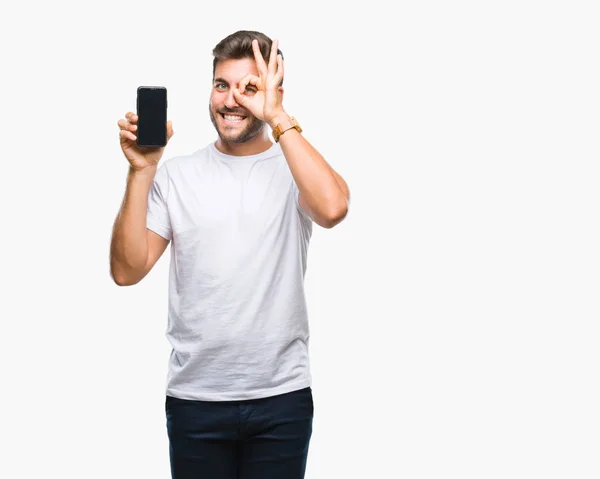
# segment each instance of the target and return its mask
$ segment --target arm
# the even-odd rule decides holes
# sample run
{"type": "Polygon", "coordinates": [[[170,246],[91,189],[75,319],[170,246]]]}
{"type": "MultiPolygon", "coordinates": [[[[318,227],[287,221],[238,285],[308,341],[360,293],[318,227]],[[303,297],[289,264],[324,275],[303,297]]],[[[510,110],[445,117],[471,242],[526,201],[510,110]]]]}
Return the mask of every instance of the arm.
{"type": "MultiPolygon", "coordinates": [[[[347,213],[350,196],[349,189],[343,178],[330,166],[319,152],[296,130],[292,128],[284,132],[278,139],[300,193],[299,199],[300,205],[313,219],[316,223],[325,228],[331,228],[343,220],[347,213]]],[[[288,119],[287,115],[283,114],[270,121],[270,126],[274,129],[279,122],[288,119]]]]}
{"type": "MultiPolygon", "coordinates": [[[[319,152],[294,128],[283,133],[280,138],[281,147],[299,191],[299,204],[313,219],[319,225],[326,228],[331,228],[341,221],[347,213],[349,201],[349,191],[345,182],[327,163],[319,152]]],[[[273,128],[287,117],[282,105],[283,91],[282,83],[284,74],[283,58],[278,49],[278,41],[274,40],[270,49],[270,56],[268,66],[259,48],[257,40],[253,40],[252,45],[259,76],[250,74],[240,81],[238,88],[234,88],[233,92],[237,103],[250,110],[253,115],[269,124],[273,128]],[[244,94],[246,87],[251,84],[257,89],[250,97],[244,94]]]]}
{"type": "Polygon", "coordinates": [[[146,222],[148,196],[157,168],[153,166],[136,173],[130,168],[127,179],[127,186],[123,202],[114,224],[111,242],[110,255],[110,267],[111,275],[116,284],[123,286],[132,285],[137,283],[146,276],[165,250],[170,241],[147,229],[146,222]]]}

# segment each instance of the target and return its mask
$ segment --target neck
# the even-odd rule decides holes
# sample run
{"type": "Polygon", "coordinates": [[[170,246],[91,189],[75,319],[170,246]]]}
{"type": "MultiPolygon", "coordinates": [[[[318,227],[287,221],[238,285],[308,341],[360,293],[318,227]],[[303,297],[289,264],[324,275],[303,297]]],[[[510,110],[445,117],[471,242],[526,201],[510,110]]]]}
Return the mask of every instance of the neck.
{"type": "Polygon", "coordinates": [[[254,138],[242,143],[235,143],[226,141],[219,137],[215,143],[215,147],[221,152],[228,155],[237,156],[247,156],[261,153],[269,149],[274,144],[269,138],[267,131],[260,133],[254,138]]]}

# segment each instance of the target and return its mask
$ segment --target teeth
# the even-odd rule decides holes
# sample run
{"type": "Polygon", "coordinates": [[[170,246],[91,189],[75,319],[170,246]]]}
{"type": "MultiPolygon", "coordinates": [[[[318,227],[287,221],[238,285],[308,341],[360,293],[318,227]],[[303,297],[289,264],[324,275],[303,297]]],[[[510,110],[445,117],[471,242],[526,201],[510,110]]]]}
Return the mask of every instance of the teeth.
{"type": "Polygon", "coordinates": [[[241,121],[245,118],[244,117],[235,115],[230,115],[224,114],[224,118],[229,121],[241,121]]]}

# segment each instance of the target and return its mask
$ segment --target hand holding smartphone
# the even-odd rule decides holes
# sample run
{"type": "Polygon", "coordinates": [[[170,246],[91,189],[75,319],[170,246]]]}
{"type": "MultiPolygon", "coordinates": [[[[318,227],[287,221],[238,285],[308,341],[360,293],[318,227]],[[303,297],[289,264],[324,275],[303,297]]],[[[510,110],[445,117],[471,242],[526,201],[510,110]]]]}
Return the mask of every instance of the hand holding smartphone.
{"type": "Polygon", "coordinates": [[[141,147],[164,147],[167,143],[167,91],[165,87],[159,86],[140,86],[137,90],[137,109],[138,125],[136,134],[137,138],[137,145],[141,147]]]}
{"type": "Polygon", "coordinates": [[[137,114],[127,112],[124,119],[118,120],[120,144],[122,150],[133,170],[138,171],[158,164],[164,152],[164,148],[174,133],[171,121],[167,121],[167,106],[166,87],[147,87],[143,86],[138,88],[137,101],[137,114]]]}

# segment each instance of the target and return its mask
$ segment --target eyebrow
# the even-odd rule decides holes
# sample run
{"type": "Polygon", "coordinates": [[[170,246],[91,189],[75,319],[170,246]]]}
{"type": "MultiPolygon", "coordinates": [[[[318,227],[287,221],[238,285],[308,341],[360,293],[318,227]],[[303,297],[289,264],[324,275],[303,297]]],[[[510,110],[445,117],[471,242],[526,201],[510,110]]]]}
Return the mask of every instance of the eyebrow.
{"type": "MultiPolygon", "coordinates": [[[[213,85],[219,83],[223,83],[229,87],[230,85],[226,80],[220,77],[214,78],[213,85]]],[[[248,84],[246,88],[246,89],[253,90],[257,90],[255,86],[251,84],[248,84]]]]}

